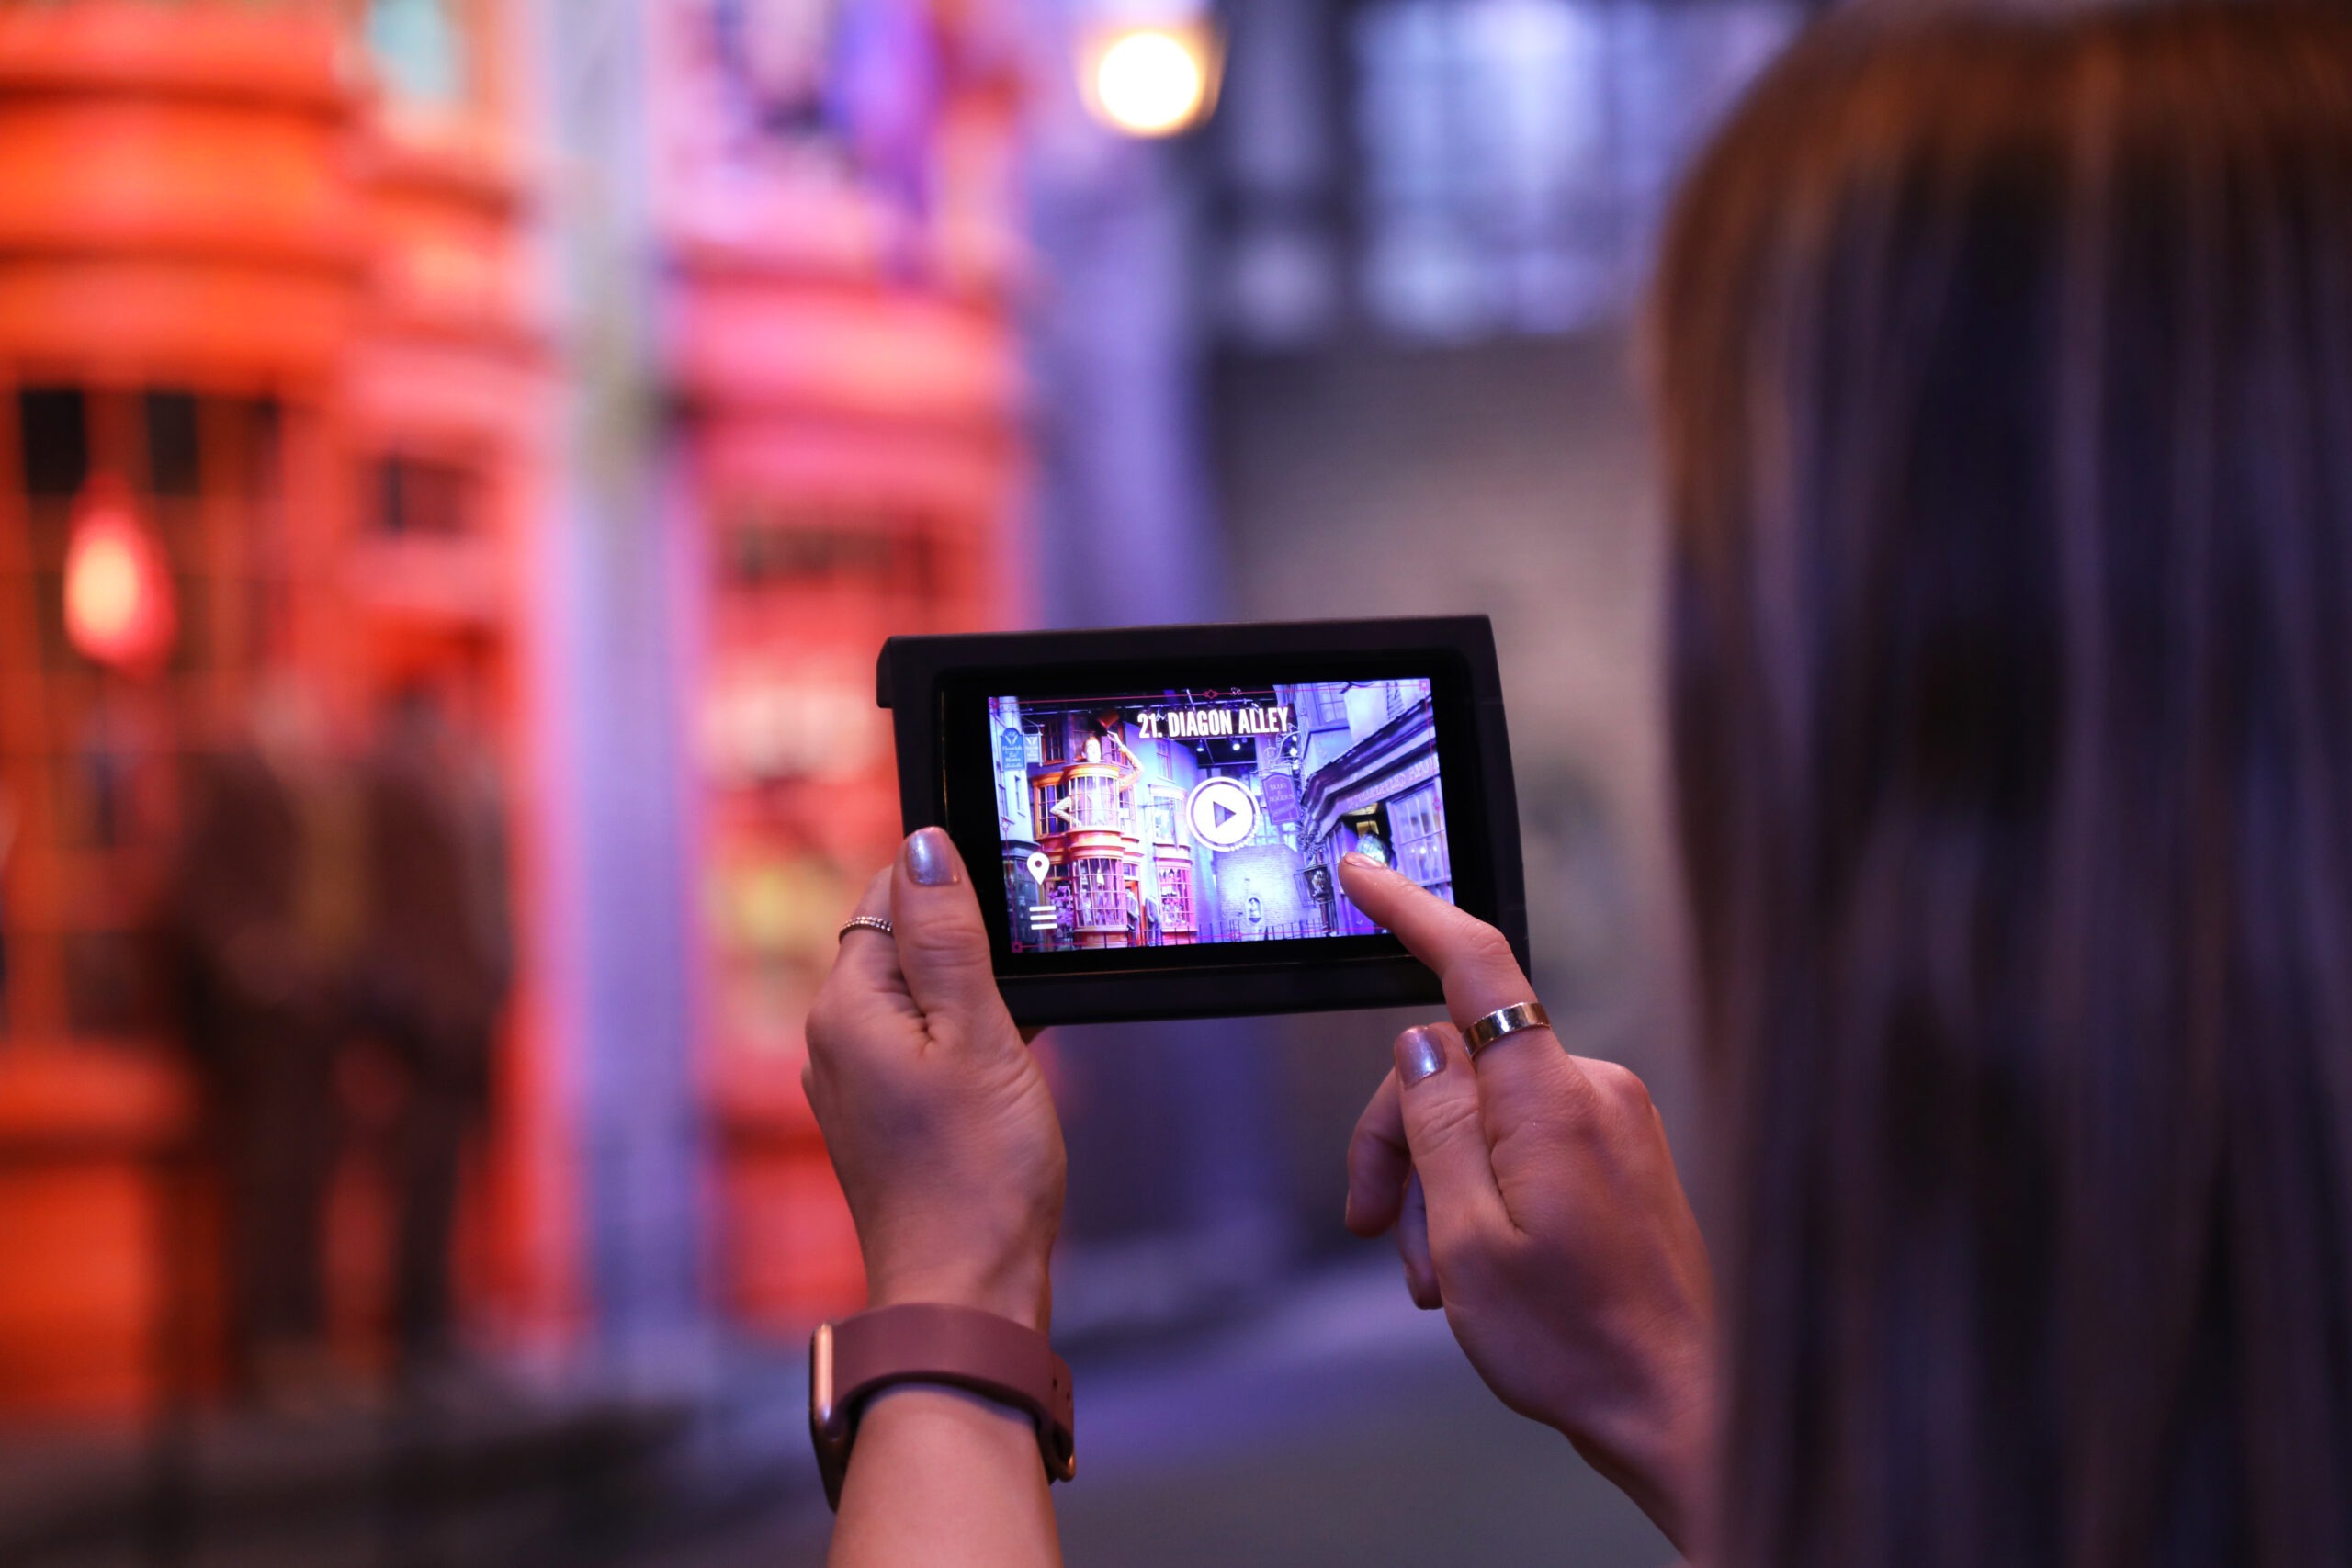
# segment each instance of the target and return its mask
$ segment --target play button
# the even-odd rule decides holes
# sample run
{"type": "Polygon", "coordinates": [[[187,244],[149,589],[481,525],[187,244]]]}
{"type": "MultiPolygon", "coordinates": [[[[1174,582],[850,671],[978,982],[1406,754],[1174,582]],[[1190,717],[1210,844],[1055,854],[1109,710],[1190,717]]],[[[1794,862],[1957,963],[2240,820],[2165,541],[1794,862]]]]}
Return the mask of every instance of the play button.
{"type": "Polygon", "coordinates": [[[1255,833],[1258,822],[1258,807],[1255,798],[1240,783],[1227,777],[1213,777],[1197,785],[1190,795],[1185,812],[1195,840],[1214,850],[1231,850],[1245,844],[1255,833]]]}

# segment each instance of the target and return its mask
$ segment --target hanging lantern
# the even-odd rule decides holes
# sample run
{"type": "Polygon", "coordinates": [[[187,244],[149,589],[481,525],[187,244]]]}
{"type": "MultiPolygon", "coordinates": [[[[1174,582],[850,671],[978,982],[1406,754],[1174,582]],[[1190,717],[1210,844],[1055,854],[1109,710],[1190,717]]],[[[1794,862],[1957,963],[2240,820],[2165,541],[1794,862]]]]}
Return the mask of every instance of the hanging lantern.
{"type": "Polygon", "coordinates": [[[64,623],[69,640],[83,656],[131,675],[151,675],[167,660],[177,631],[172,577],[162,546],[139,517],[127,487],[109,476],[94,476],[74,506],[64,570],[64,623]]]}

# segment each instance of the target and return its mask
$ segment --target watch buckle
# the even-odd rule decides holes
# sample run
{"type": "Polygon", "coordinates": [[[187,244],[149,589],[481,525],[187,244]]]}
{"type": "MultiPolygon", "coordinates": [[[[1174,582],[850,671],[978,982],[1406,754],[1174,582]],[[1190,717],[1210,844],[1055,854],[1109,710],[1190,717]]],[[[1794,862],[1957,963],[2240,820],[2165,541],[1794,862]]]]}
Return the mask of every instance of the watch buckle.
{"type": "Polygon", "coordinates": [[[832,1325],[829,1322],[819,1324],[812,1337],[810,1349],[810,1417],[812,1428],[822,1437],[834,1439],[839,1437],[838,1416],[834,1395],[834,1337],[832,1325]]]}

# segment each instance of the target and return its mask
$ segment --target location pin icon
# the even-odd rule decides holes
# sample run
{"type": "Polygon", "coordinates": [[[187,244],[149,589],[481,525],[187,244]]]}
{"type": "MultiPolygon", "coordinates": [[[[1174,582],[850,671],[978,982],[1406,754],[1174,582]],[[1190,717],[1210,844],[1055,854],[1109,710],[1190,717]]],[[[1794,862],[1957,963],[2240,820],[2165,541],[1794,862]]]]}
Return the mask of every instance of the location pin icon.
{"type": "Polygon", "coordinates": [[[1043,851],[1032,852],[1026,860],[1026,866],[1035,882],[1042,886],[1051,865],[1050,857],[1043,851]]]}

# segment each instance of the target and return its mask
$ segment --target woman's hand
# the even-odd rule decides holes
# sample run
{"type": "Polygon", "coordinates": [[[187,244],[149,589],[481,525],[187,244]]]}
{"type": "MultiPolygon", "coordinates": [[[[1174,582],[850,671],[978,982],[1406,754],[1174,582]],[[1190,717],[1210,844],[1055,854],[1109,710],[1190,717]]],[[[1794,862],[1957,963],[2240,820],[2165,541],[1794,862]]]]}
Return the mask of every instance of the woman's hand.
{"type": "Polygon", "coordinates": [[[803,1080],[856,1224],[873,1307],[922,1301],[980,1307],[1044,1330],[1051,1313],[1047,1264],[1064,1202],[1065,1149],[1057,1114],[1039,1066],[1000,998],[976,893],[946,833],[930,827],[909,838],[892,869],[875,877],[857,912],[889,918],[896,933],[851,929],[807,1021],[809,1057],[803,1080]]]}
{"type": "MultiPolygon", "coordinates": [[[[949,837],[934,827],[910,836],[892,869],[873,880],[857,912],[889,919],[895,931],[851,929],[807,1021],[809,1058],[803,1080],[855,1221],[873,1307],[920,1302],[978,1307],[1045,1330],[1051,1312],[1047,1265],[1063,1203],[1066,1155],[1057,1119],[1040,1070],[998,994],[977,897],[949,837]]],[[[828,1562],[835,1568],[952,1561],[977,1568],[1036,1568],[1060,1561],[1035,1428],[1014,1410],[956,1390],[913,1382],[885,1390],[865,1402],[828,1562]]]]}
{"type": "Polygon", "coordinates": [[[1351,855],[1340,871],[1349,897],[1441,975],[1453,1021],[1409,1030],[1395,1043],[1396,1069],[1375,1092],[1351,1142],[1348,1226],[1365,1237],[1396,1228],[1410,1292],[1423,1308],[1442,1307],[1473,1365],[1507,1406],[1563,1431],[1595,1467],[1626,1491],[1680,1548],[1690,1551],[1711,1453],[1713,1339],[1709,1262],[1657,1116],[1639,1078],[1614,1064],[1569,1056],[1548,1029],[1511,1033],[1470,1060],[1456,1027],[1535,995],[1500,933],[1388,869],[1351,855]]]}

